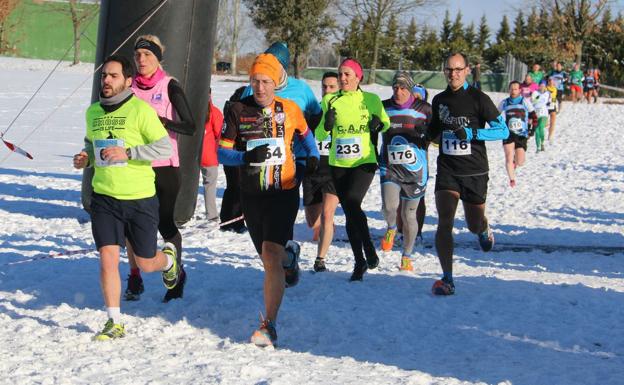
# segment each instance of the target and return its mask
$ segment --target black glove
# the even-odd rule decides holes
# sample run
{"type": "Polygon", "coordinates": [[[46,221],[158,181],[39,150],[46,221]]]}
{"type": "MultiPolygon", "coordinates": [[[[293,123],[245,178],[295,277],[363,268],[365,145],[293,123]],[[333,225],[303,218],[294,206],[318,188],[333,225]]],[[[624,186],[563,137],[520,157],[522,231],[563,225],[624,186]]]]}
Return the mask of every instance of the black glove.
{"type": "Polygon", "coordinates": [[[324,128],[327,132],[331,132],[335,124],[336,120],[336,112],[335,108],[331,107],[330,107],[326,113],[325,112],[324,128]]]}
{"type": "Polygon", "coordinates": [[[319,158],[315,157],[307,157],[306,161],[306,165],[305,176],[309,176],[315,173],[318,168],[319,160],[319,158]]]}
{"type": "Polygon", "coordinates": [[[531,120],[531,124],[534,128],[535,127],[538,125],[538,118],[534,110],[533,112],[529,113],[529,117],[531,120]]]}
{"type": "Polygon", "coordinates": [[[377,133],[383,128],[383,124],[378,116],[373,114],[370,121],[369,120],[368,126],[371,133],[377,133]]]}
{"type": "Polygon", "coordinates": [[[243,160],[246,164],[255,163],[260,163],[264,162],[267,158],[268,148],[269,144],[263,144],[245,152],[243,155],[243,160]]]}
{"type": "Polygon", "coordinates": [[[462,126],[458,124],[453,124],[451,127],[453,133],[458,139],[463,140],[467,140],[467,135],[466,131],[463,126],[462,126]]]}

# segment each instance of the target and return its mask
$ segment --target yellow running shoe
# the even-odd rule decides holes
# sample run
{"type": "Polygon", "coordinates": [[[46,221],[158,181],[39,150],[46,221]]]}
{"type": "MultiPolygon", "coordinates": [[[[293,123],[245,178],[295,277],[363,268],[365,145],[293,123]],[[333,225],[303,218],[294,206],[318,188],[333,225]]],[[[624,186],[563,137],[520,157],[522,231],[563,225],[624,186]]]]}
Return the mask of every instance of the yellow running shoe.
{"type": "Polygon", "coordinates": [[[396,233],[396,229],[388,229],[385,234],[381,241],[381,249],[384,251],[388,251],[392,250],[396,233]]]}
{"type": "Polygon", "coordinates": [[[113,319],[108,319],[105,325],[103,330],[95,335],[93,339],[96,341],[104,341],[121,338],[125,337],[125,328],[123,324],[118,324],[114,323],[113,319]]]}
{"type": "Polygon", "coordinates": [[[402,256],[401,261],[400,270],[403,271],[413,271],[414,268],[413,267],[412,263],[411,258],[404,256],[402,256]]]}

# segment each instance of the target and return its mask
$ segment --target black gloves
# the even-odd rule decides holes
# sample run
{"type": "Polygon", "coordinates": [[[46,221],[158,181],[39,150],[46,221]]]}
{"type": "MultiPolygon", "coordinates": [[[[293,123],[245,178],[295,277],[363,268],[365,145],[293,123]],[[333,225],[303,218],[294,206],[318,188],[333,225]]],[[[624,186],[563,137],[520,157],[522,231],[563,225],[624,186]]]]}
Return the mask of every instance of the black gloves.
{"type": "Polygon", "coordinates": [[[324,127],[324,128],[327,132],[331,132],[335,124],[336,118],[336,112],[335,108],[331,107],[330,107],[325,114],[324,127]]]}
{"type": "Polygon", "coordinates": [[[383,128],[383,124],[378,116],[373,114],[370,121],[369,120],[368,126],[371,133],[377,133],[383,128]]]}
{"type": "Polygon", "coordinates": [[[467,140],[467,135],[466,131],[463,126],[457,125],[453,125],[452,127],[453,133],[458,139],[463,140],[467,140]]]}
{"type": "Polygon", "coordinates": [[[307,157],[306,161],[306,165],[305,176],[309,176],[315,173],[318,167],[319,162],[319,158],[315,157],[307,157]]]}
{"type": "Polygon", "coordinates": [[[267,158],[268,150],[268,144],[263,144],[245,152],[243,155],[243,160],[246,164],[255,163],[260,163],[264,162],[267,158]]]}

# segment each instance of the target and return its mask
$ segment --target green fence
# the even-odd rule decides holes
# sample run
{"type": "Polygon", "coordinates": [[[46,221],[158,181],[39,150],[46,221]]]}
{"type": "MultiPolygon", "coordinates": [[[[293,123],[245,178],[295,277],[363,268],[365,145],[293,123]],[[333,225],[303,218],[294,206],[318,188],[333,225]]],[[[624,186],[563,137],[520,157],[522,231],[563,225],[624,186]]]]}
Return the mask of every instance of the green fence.
{"type": "MultiPolygon", "coordinates": [[[[427,88],[436,89],[445,89],[447,85],[443,72],[423,71],[409,71],[415,82],[423,85],[427,88]]],[[[481,74],[481,83],[483,91],[502,92],[506,91],[508,82],[506,74],[481,74]]],[[[309,67],[303,71],[303,77],[312,80],[321,80],[324,72],[331,71],[336,71],[336,68],[331,68],[309,67]]],[[[391,85],[395,71],[391,70],[376,70],[376,83],[383,85],[391,85]]],[[[365,80],[368,76],[368,70],[365,70],[365,80]]]]}
{"type": "MultiPolygon", "coordinates": [[[[59,2],[35,2],[31,0],[24,0],[10,15],[9,23],[17,23],[17,27],[8,33],[9,40],[15,48],[14,56],[42,59],[61,59],[73,43],[73,27],[69,13],[58,11],[58,7],[69,6],[59,2]]],[[[95,15],[87,27],[85,22],[81,29],[87,28],[81,41],[80,57],[81,61],[94,62],[96,48],[94,44],[97,40],[98,15],[95,15]]],[[[73,48],[67,55],[65,60],[73,60],[73,48]]],[[[94,7],[95,5],[85,5],[85,7],[94,7]]]]}

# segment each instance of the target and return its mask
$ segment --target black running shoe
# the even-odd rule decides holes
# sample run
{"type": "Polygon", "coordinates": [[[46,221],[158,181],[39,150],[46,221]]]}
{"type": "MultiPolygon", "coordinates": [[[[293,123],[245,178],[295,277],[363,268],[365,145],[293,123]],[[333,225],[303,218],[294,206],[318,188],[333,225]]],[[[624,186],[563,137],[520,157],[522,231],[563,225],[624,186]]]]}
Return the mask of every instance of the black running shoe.
{"type": "Polygon", "coordinates": [[[184,288],[186,279],[186,275],[185,271],[182,266],[181,269],[180,274],[177,285],[173,289],[168,289],[162,301],[166,303],[173,299],[182,298],[183,296],[184,288]]]}
{"type": "Polygon", "coordinates": [[[143,282],[141,276],[137,275],[129,275],[127,281],[127,288],[125,292],[124,299],[128,301],[136,301],[140,299],[140,295],[144,292],[144,287],[143,282]]]}
{"type": "Polygon", "coordinates": [[[353,282],[354,281],[362,281],[364,273],[366,272],[368,268],[367,263],[362,262],[360,263],[356,262],[353,272],[349,280],[349,281],[353,282]]]}
{"type": "Polygon", "coordinates": [[[366,249],[364,250],[366,257],[366,261],[369,269],[375,269],[379,264],[379,258],[374,248],[369,248],[371,249],[366,249]]]}
{"type": "Polygon", "coordinates": [[[318,256],[315,260],[314,264],[313,269],[315,272],[323,272],[327,271],[327,270],[324,259],[322,258],[318,258],[318,256]]]}
{"type": "Polygon", "coordinates": [[[294,241],[291,240],[286,243],[285,249],[286,252],[289,256],[289,260],[291,260],[290,266],[284,266],[286,288],[296,286],[299,281],[299,264],[298,264],[300,252],[300,246],[294,241]]]}

